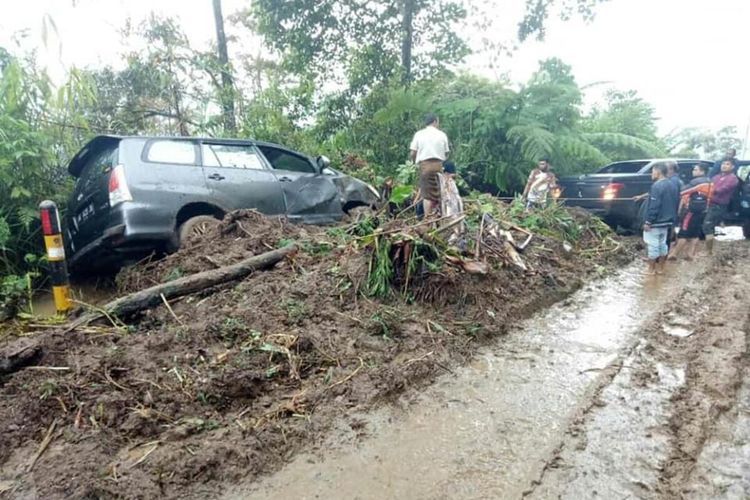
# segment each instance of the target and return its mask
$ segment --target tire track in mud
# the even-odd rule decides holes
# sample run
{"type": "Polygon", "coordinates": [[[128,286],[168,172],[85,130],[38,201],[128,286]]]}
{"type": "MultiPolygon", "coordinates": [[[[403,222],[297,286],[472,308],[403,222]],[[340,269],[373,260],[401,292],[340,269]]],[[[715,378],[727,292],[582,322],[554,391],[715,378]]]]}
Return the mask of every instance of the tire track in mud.
{"type": "Polygon", "coordinates": [[[605,367],[600,369],[601,373],[594,385],[588,404],[580,409],[577,416],[571,419],[570,424],[566,432],[565,437],[554,450],[552,456],[543,465],[538,479],[532,481],[530,487],[521,494],[523,498],[533,497],[538,487],[544,484],[545,478],[550,471],[564,466],[563,452],[573,441],[580,441],[576,446],[577,449],[585,445],[585,436],[582,432],[588,414],[595,410],[600,404],[599,398],[604,390],[612,384],[614,380],[621,372],[624,366],[624,360],[631,356],[638,344],[634,344],[626,348],[623,353],[605,367]]]}
{"type": "Polygon", "coordinates": [[[750,321],[746,294],[750,273],[741,261],[749,257],[747,245],[739,244],[732,247],[738,252],[734,255],[726,253],[719,255],[715,265],[716,274],[713,279],[717,287],[711,290],[716,293],[710,297],[713,303],[700,326],[685,347],[684,354],[687,360],[686,384],[673,396],[673,410],[669,423],[671,435],[671,452],[663,466],[663,470],[660,480],[660,491],[664,498],[685,498],[695,496],[690,480],[702,451],[707,441],[715,431],[722,416],[737,406],[739,393],[743,380],[744,370],[748,357],[750,321]]]}
{"type": "MultiPolygon", "coordinates": [[[[696,460],[717,419],[735,404],[741,381],[743,361],[747,359],[747,305],[741,302],[750,274],[736,265],[750,253],[746,244],[736,243],[724,247],[714,259],[696,273],[674,300],[642,328],[635,341],[608,365],[606,376],[579,417],[573,419],[562,440],[523,496],[531,498],[589,498],[593,496],[608,498],[682,498],[691,494],[684,486],[693,471],[696,460]]],[[[676,271],[690,273],[695,267],[682,265],[676,271]]]]}

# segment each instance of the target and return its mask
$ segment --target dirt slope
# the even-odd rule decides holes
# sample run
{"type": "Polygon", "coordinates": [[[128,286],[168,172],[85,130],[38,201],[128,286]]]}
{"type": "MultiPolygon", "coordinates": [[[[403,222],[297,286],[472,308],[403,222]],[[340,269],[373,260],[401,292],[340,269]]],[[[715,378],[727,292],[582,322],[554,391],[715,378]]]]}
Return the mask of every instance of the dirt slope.
{"type": "Polygon", "coordinates": [[[672,264],[664,276],[644,277],[639,261],[604,279],[594,281],[566,300],[533,316],[499,340],[478,351],[473,361],[440,378],[423,391],[408,391],[396,404],[357,416],[360,423],[357,435],[337,427],[337,433],[322,445],[299,455],[277,473],[230,486],[222,497],[228,500],[278,498],[358,498],[363,500],[387,498],[480,500],[489,498],[578,499],[600,498],[687,499],[750,499],[750,437],[748,359],[748,295],[750,245],[744,242],[721,243],[716,258],[672,264]]]}
{"type": "MultiPolygon", "coordinates": [[[[495,267],[486,275],[470,275],[452,266],[414,277],[408,295],[376,301],[357,293],[369,264],[367,255],[337,243],[329,230],[289,225],[246,213],[228,218],[215,234],[156,264],[143,264],[120,278],[123,292],[235,261],[296,238],[306,241],[302,252],[294,259],[238,283],[212,289],[172,304],[174,316],[165,306],[134,319],[125,332],[101,327],[67,333],[47,332],[32,338],[44,348],[37,366],[0,379],[0,421],[6,426],[0,437],[0,491],[13,498],[174,498],[214,496],[232,481],[274,471],[300,450],[321,441],[336,417],[385,403],[412,387],[419,387],[470,358],[477,348],[504,333],[514,323],[570,294],[588,279],[633,258],[625,243],[615,251],[601,252],[600,241],[584,238],[573,252],[565,251],[561,242],[538,236],[523,255],[532,270],[526,273],[511,267],[495,267]],[[50,442],[32,468],[31,464],[49,430],[50,442]]],[[[23,341],[10,339],[4,347],[23,341]]]]}

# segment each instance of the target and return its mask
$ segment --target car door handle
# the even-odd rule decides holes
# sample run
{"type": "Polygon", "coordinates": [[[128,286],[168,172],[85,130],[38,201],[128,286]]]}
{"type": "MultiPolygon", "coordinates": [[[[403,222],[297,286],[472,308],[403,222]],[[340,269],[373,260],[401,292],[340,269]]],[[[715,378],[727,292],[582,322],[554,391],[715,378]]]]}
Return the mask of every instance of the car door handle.
{"type": "Polygon", "coordinates": [[[281,182],[292,182],[292,179],[289,177],[283,176],[279,178],[280,183],[281,182]]]}
{"type": "Polygon", "coordinates": [[[213,175],[208,176],[208,179],[219,181],[225,179],[225,177],[217,173],[211,174],[213,175]]]}

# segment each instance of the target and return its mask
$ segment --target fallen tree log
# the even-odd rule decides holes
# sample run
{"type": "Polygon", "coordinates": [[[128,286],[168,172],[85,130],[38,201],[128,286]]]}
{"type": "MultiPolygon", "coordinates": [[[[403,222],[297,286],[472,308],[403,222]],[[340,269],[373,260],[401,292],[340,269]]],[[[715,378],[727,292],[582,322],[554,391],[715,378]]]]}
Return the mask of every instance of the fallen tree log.
{"type": "Polygon", "coordinates": [[[41,354],[41,347],[37,345],[26,345],[7,354],[0,353],[0,376],[13,373],[33,363],[36,358],[41,354]]]}
{"type": "Polygon", "coordinates": [[[287,256],[294,254],[298,250],[294,244],[254,256],[234,264],[198,273],[145,289],[122,297],[108,303],[96,311],[86,314],[69,325],[66,331],[71,331],[78,327],[107,316],[114,317],[126,316],[155,306],[162,303],[166,299],[179,297],[234,280],[241,279],[257,270],[266,269],[271,267],[287,256]]]}

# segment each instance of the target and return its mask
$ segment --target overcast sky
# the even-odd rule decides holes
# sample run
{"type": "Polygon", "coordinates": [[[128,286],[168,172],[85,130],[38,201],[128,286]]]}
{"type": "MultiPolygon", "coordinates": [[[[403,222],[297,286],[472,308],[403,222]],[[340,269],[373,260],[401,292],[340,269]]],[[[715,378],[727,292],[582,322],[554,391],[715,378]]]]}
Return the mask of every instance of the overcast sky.
{"type": "MultiPolygon", "coordinates": [[[[715,129],[725,125],[734,125],[743,137],[750,120],[749,51],[745,31],[750,25],[750,0],[611,0],[599,7],[593,23],[550,21],[545,42],[527,42],[510,58],[503,59],[499,68],[488,69],[483,56],[472,56],[465,65],[466,69],[491,77],[506,73],[515,81],[526,81],[542,58],[559,57],[572,66],[580,85],[603,82],[620,89],[634,89],[655,107],[660,118],[660,129],[664,134],[677,127],[706,127],[715,129]]],[[[0,20],[0,46],[13,47],[13,35],[26,29],[28,36],[22,43],[23,48],[38,47],[39,59],[58,79],[71,64],[80,67],[119,63],[119,55],[123,50],[118,31],[128,16],[137,22],[153,11],[179,18],[194,47],[204,47],[215,37],[210,0],[28,0],[13,2],[14,9],[5,9],[0,20]],[[43,21],[46,15],[54,19],[60,38],[50,29],[46,46],[42,43],[43,21]]],[[[512,40],[525,0],[497,0],[494,8],[495,28],[489,37],[503,41],[512,40]]],[[[249,0],[223,0],[225,16],[248,4],[249,0]]],[[[587,99],[593,103],[607,85],[594,87],[587,99]]],[[[230,52],[241,48],[230,46],[230,52]]]]}

